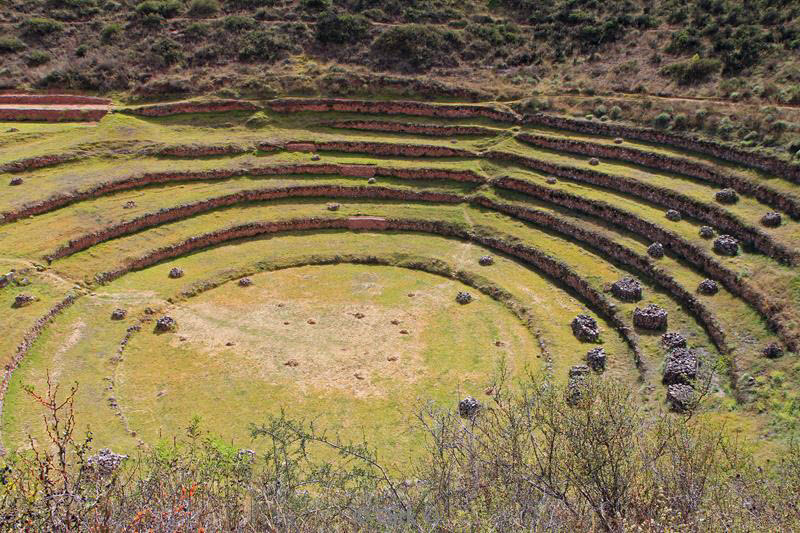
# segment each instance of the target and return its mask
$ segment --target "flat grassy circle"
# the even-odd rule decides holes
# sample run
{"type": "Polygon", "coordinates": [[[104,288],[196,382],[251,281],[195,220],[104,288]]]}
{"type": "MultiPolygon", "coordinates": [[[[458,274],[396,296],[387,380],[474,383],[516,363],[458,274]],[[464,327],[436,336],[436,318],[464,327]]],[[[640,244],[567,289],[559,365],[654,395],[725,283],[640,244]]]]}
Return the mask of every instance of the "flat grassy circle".
{"type": "Polygon", "coordinates": [[[255,275],[249,288],[231,282],[166,310],[180,325],[175,333],[155,335],[149,327],[131,339],[118,375],[117,399],[131,426],[144,441],[176,433],[196,414],[216,433],[246,443],[248,424],[285,409],[290,415],[318,418],[327,427],[353,438],[367,433],[372,443],[387,447],[410,445],[415,436],[408,434],[406,420],[415,405],[427,399],[451,407],[466,394],[482,397],[500,360],[505,359],[511,372],[537,371],[542,361],[540,349],[530,331],[503,305],[458,282],[430,274],[394,267],[340,264],[333,266],[308,266],[255,275]],[[475,300],[464,306],[455,302],[458,291],[470,291],[475,300]]]}

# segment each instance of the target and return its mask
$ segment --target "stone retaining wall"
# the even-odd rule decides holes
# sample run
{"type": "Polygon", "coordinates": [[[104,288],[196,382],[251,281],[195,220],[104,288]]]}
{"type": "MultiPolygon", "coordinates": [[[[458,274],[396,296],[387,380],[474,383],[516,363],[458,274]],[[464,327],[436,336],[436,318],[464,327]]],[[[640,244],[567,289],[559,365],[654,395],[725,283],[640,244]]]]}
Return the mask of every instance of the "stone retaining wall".
{"type": "Polygon", "coordinates": [[[261,109],[257,104],[247,101],[232,99],[218,99],[220,100],[200,101],[186,101],[147,105],[132,108],[122,109],[120,112],[136,115],[154,117],[158,117],[178,114],[197,113],[214,113],[236,111],[256,111],[261,109]]]}
{"type": "Polygon", "coordinates": [[[111,99],[91,96],[74,95],[52,94],[0,94],[0,104],[7,104],[20,105],[27,104],[50,105],[111,105],[111,99]]]}
{"type": "Polygon", "coordinates": [[[574,119],[545,113],[524,115],[523,122],[552,128],[605,136],[635,139],[655,143],[670,145],[713,156],[721,159],[766,171],[796,183],[800,183],[800,166],[790,164],[777,158],[751,152],[707,140],[691,138],[687,136],[648,128],[574,119]]]}
{"type": "Polygon", "coordinates": [[[0,172],[7,172],[11,173],[22,172],[31,170],[60,164],[78,159],[78,155],[71,153],[66,153],[62,154],[56,154],[30,157],[13,161],[0,165],[0,172]]]}
{"type": "Polygon", "coordinates": [[[349,112],[373,114],[425,116],[431,117],[462,118],[482,117],[503,122],[518,122],[520,117],[513,112],[496,109],[485,105],[463,104],[435,104],[412,101],[381,101],[338,99],[323,99],[284,98],[269,101],[266,106],[274,112],[288,113],[309,111],[314,112],[349,112]]]}
{"type": "Polygon", "coordinates": [[[721,207],[695,200],[673,190],[651,185],[637,180],[591,170],[562,165],[520,155],[501,151],[489,151],[484,154],[487,159],[508,162],[568,179],[603,187],[640,197],[668,209],[675,209],[684,214],[705,222],[721,231],[734,236],[741,242],[780,262],[791,265],[800,265],[800,253],[796,250],[774,241],[771,236],[759,229],[748,225],[721,207]]]}
{"type": "Polygon", "coordinates": [[[52,108],[28,108],[18,107],[16,108],[0,108],[0,121],[32,121],[55,122],[79,121],[84,122],[95,122],[100,120],[108,113],[108,109],[52,108]]]}
{"type": "Polygon", "coordinates": [[[376,142],[356,141],[323,141],[319,142],[307,142],[315,147],[315,151],[334,151],[352,153],[361,153],[385,156],[420,157],[449,157],[472,158],[476,157],[475,153],[467,150],[452,148],[446,146],[376,142]]]}
{"type": "Polygon", "coordinates": [[[340,121],[322,122],[321,126],[340,129],[347,129],[368,131],[391,132],[406,133],[447,137],[451,136],[468,135],[488,136],[497,135],[501,131],[477,126],[441,125],[385,121],[369,121],[348,120],[340,121]]]}
{"type": "Polygon", "coordinates": [[[167,146],[158,150],[156,154],[160,156],[181,157],[194,157],[213,156],[242,154],[253,150],[254,146],[246,146],[230,143],[229,144],[209,145],[190,144],[184,145],[167,146]]]}
{"type": "Polygon", "coordinates": [[[665,171],[678,173],[714,183],[722,188],[731,188],[744,195],[752,196],[777,210],[785,212],[795,219],[800,218],[800,201],[765,185],[756,183],[749,179],[721,172],[709,165],[691,161],[677,157],[630,148],[583,141],[523,133],[516,136],[521,142],[548,149],[596,157],[626,161],[665,171]]]}

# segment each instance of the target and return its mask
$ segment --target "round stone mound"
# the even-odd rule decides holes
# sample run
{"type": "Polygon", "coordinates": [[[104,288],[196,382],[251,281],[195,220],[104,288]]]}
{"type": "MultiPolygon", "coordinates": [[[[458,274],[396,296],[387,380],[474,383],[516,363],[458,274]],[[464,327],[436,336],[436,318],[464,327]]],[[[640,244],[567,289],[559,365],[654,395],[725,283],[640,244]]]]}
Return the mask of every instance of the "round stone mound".
{"type": "Polygon", "coordinates": [[[698,367],[698,362],[697,355],[691,350],[684,348],[676,348],[668,352],[665,363],[662,381],[665,385],[680,384],[678,383],[689,384],[691,380],[696,378],[698,367]]]}
{"type": "Polygon", "coordinates": [[[549,177],[548,179],[547,177],[546,183],[553,185],[557,183],[557,179],[554,177],[549,177]]]}
{"type": "Polygon", "coordinates": [[[654,258],[663,258],[664,254],[664,249],[661,243],[656,242],[652,244],[648,247],[647,251],[650,256],[654,258]]]}
{"type": "Polygon", "coordinates": [[[739,199],[738,195],[735,190],[730,188],[726,188],[715,193],[715,198],[717,202],[724,204],[735,204],[739,199]]]}
{"type": "Polygon", "coordinates": [[[480,403],[476,399],[471,396],[467,396],[459,402],[458,407],[459,414],[462,418],[469,419],[473,419],[478,413],[482,407],[480,403]]]}
{"type": "Polygon", "coordinates": [[[606,365],[606,355],[604,349],[601,347],[597,347],[589,350],[586,357],[588,365],[592,370],[600,372],[604,370],[606,365]]]}
{"type": "Polygon", "coordinates": [[[586,342],[596,342],[599,338],[599,331],[596,320],[589,315],[581,314],[574,318],[571,324],[572,331],[575,337],[580,340],[586,342]]]}
{"type": "Polygon", "coordinates": [[[242,278],[238,281],[238,285],[241,287],[248,287],[252,285],[253,283],[251,279],[247,277],[243,278],[242,278]]]}
{"type": "Polygon", "coordinates": [[[705,295],[715,295],[719,290],[718,284],[713,280],[709,279],[705,279],[699,283],[697,290],[698,293],[705,295]]]}
{"type": "Polygon", "coordinates": [[[10,186],[18,186],[23,184],[23,179],[20,177],[14,177],[16,178],[12,178],[9,183],[10,186]]]}
{"type": "Polygon", "coordinates": [[[589,160],[589,164],[593,166],[595,166],[599,165],[599,160],[596,158],[592,158],[589,160]]]}
{"type": "Polygon", "coordinates": [[[163,316],[157,320],[154,331],[157,333],[161,333],[175,331],[177,328],[177,323],[172,317],[168,316],[163,316]]]}
{"type": "Polygon", "coordinates": [[[694,405],[694,390],[690,385],[684,384],[675,384],[667,386],[667,402],[671,410],[678,413],[682,413],[688,411],[694,405]]]}
{"type": "Polygon", "coordinates": [[[781,226],[782,219],[781,215],[776,212],[770,212],[761,217],[761,224],[766,227],[770,227],[772,228],[781,226]]]}
{"type": "Polygon", "coordinates": [[[566,399],[569,405],[574,406],[578,404],[582,398],[588,376],[590,371],[589,367],[585,365],[575,365],[570,368],[568,378],[567,398],[566,399]]]}
{"type": "Polygon", "coordinates": [[[459,291],[456,296],[456,302],[463,305],[470,303],[473,299],[472,295],[468,292],[463,291],[459,291]]]}
{"type": "Polygon", "coordinates": [[[21,308],[32,304],[36,299],[34,296],[27,294],[17,294],[12,305],[13,308],[21,308]]]}
{"type": "Polygon", "coordinates": [[[640,282],[634,278],[626,277],[614,282],[611,287],[612,294],[621,301],[628,302],[634,302],[642,300],[642,287],[640,282]]]}
{"type": "Polygon", "coordinates": [[[481,256],[479,260],[479,264],[482,266],[489,266],[493,264],[494,260],[492,256],[487,255],[485,256],[481,256]]]}
{"type": "Polygon", "coordinates": [[[713,248],[716,253],[727,256],[735,256],[738,254],[739,246],[738,241],[733,237],[729,235],[722,235],[714,240],[713,248]]]}
{"type": "Polygon", "coordinates": [[[173,279],[177,279],[183,277],[184,273],[185,272],[181,269],[176,267],[171,269],[168,275],[169,278],[173,279]]]}
{"type": "Polygon", "coordinates": [[[340,207],[340,204],[338,203],[330,203],[326,205],[328,211],[338,211],[340,207]]]}
{"type": "Polygon", "coordinates": [[[368,184],[374,184],[376,183],[376,179],[374,177],[370,177],[367,181],[368,184]]]}
{"type": "Polygon", "coordinates": [[[781,347],[776,343],[772,342],[765,347],[762,352],[765,357],[772,359],[778,358],[783,355],[783,351],[781,347]]]}
{"type": "Polygon", "coordinates": [[[665,330],[667,327],[668,317],[667,311],[654,304],[651,304],[643,308],[638,307],[634,310],[633,317],[633,321],[634,325],[640,328],[650,330],[665,330]]]}
{"type": "Polygon", "coordinates": [[[117,308],[112,311],[111,315],[111,319],[114,320],[121,320],[125,319],[127,315],[127,311],[123,309],[119,308],[117,308]]]}
{"type": "Polygon", "coordinates": [[[684,336],[677,332],[668,332],[663,334],[661,338],[661,344],[665,349],[670,350],[677,348],[686,348],[687,342],[684,336]]]}
{"type": "Polygon", "coordinates": [[[708,226],[701,226],[699,230],[699,234],[701,238],[708,239],[713,238],[713,237],[715,233],[712,227],[708,226]]]}
{"type": "Polygon", "coordinates": [[[665,215],[668,220],[673,221],[677,221],[675,222],[682,220],[682,216],[680,212],[674,209],[670,209],[668,210],[667,210],[665,215]]]}

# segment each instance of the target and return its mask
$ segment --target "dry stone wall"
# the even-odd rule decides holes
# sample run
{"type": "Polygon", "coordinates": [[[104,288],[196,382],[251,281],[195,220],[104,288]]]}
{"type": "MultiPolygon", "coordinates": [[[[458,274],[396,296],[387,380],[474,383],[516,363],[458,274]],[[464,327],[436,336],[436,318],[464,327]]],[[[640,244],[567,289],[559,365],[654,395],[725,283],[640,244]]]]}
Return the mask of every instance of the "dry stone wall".
{"type": "Polygon", "coordinates": [[[340,129],[406,133],[446,137],[450,136],[469,135],[487,136],[496,135],[500,131],[478,126],[442,125],[426,124],[403,122],[346,120],[340,121],[323,122],[321,126],[340,129]]]}
{"type": "Polygon", "coordinates": [[[218,99],[220,100],[198,101],[186,101],[158,104],[140,106],[121,110],[120,112],[143,116],[158,117],[178,114],[197,113],[212,113],[238,111],[256,111],[262,108],[251,102],[233,99],[218,99]]]}

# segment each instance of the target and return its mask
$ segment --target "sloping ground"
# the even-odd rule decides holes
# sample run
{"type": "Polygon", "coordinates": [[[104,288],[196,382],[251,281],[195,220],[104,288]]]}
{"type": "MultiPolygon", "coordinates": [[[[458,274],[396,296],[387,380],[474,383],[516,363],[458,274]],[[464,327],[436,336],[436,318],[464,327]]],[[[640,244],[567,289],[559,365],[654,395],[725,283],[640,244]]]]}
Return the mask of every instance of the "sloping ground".
{"type": "MultiPolygon", "coordinates": [[[[539,124],[505,110],[476,105],[286,99],[261,105],[233,100],[156,104],[109,115],[88,131],[81,125],[22,124],[8,143],[0,143],[0,161],[7,192],[0,199],[0,257],[7,262],[43,264],[29,288],[11,283],[0,291],[7,304],[26,289],[44,295],[32,306],[8,310],[8,392],[3,400],[2,441],[16,447],[35,423],[21,387],[40,382],[48,369],[86,385],[79,402],[100,440],[122,447],[150,442],[182,425],[195,412],[208,415],[227,437],[243,439],[245,426],[262,409],[274,410],[304,397],[303,411],[325,413],[334,426],[352,434],[360,424],[375,432],[383,446],[406,446],[410,441],[392,434],[398,411],[414,401],[381,378],[385,365],[345,371],[320,363],[335,344],[333,332],[292,317],[286,340],[265,346],[246,339],[283,337],[252,322],[235,323],[236,306],[263,306],[263,299],[324,299],[332,274],[323,274],[318,289],[311,281],[299,297],[302,278],[277,273],[315,265],[352,264],[354,279],[401,267],[448,279],[445,293],[426,284],[440,317],[417,315],[418,329],[408,329],[406,355],[423,366],[399,372],[421,386],[411,396],[449,402],[492,385],[492,366],[505,356],[513,372],[553,372],[560,380],[596,346],[604,347],[610,371],[654,408],[664,401],[662,332],[680,332],[706,368],[716,369],[709,411],[780,439],[789,423],[797,389],[792,352],[777,359],[762,355],[768,345],[795,351],[800,346],[798,194],[792,174],[770,175],[767,162],[724,148],[650,143],[539,124]],[[295,339],[319,335],[321,348],[311,370],[299,366],[294,390],[283,382],[294,366],[254,361],[255,352],[284,354],[295,339]],[[252,364],[262,368],[259,381],[226,386],[206,358],[230,362],[237,372],[252,364]],[[586,312],[600,322],[600,344],[580,342],[569,327],[573,317],[586,312]],[[651,331],[634,320],[637,308],[655,304],[667,312],[668,329],[651,331]],[[625,276],[639,280],[644,294],[640,301],[620,301],[610,287],[625,276]],[[273,280],[292,280],[285,295],[237,286],[235,280],[258,273],[255,286],[276,290],[273,280]],[[179,318],[176,333],[153,335],[154,320],[168,314],[179,318]],[[458,289],[478,295],[476,308],[452,304],[458,289]],[[726,255],[715,242],[724,233],[737,241],[736,255],[726,255]],[[31,343],[24,327],[49,312],[31,343]],[[735,190],[736,202],[719,201],[717,194],[725,185],[735,190]],[[385,424],[364,419],[372,408],[385,415],[385,424]],[[517,332],[509,345],[492,328],[517,332]],[[717,284],[714,294],[699,291],[710,279],[717,284]],[[127,311],[121,321],[108,319],[116,308],[127,311]],[[765,223],[764,214],[777,212],[778,224],[765,223]],[[392,399],[370,407],[370,395],[392,399]],[[172,268],[184,269],[177,280],[167,276],[172,268]],[[663,245],[663,257],[652,252],[654,242],[663,245]],[[323,381],[340,392],[324,393],[323,381]],[[64,280],[51,290],[47,280],[64,280]]],[[[413,277],[391,275],[397,294],[413,293],[413,277]]],[[[393,297],[386,313],[409,313],[411,297],[393,297]]],[[[264,307],[264,321],[278,320],[284,310],[264,307]]],[[[357,346],[370,329],[359,327],[352,338],[357,346]]]]}

